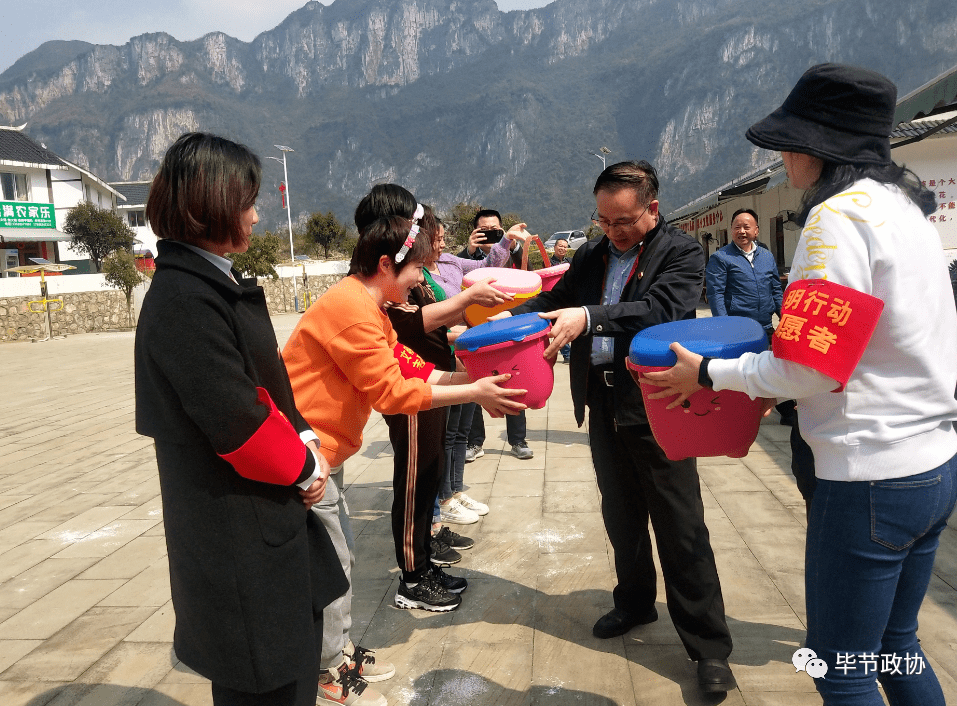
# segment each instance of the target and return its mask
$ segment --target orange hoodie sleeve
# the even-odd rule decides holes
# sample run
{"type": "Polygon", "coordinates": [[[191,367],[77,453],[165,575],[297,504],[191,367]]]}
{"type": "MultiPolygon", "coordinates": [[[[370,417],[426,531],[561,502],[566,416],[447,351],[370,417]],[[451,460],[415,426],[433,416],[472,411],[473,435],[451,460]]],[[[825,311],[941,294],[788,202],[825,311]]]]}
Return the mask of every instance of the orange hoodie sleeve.
{"type": "Polygon", "coordinates": [[[394,340],[390,342],[386,329],[371,322],[362,321],[347,327],[326,343],[326,350],[339,369],[343,371],[353,387],[369,396],[371,407],[382,414],[412,414],[431,408],[432,395],[431,386],[420,379],[403,377],[399,364],[393,353],[394,340]]]}

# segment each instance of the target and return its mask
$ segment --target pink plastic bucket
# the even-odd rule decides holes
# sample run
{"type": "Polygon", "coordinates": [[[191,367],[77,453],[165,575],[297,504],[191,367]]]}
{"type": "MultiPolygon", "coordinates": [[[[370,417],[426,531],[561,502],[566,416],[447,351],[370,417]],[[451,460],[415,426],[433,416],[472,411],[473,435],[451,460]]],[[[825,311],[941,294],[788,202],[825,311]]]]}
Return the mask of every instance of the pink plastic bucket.
{"type": "Polygon", "coordinates": [[[541,269],[535,271],[542,279],[541,291],[550,291],[557,283],[569,268],[571,264],[566,262],[559,265],[541,269]]]}
{"type": "Polygon", "coordinates": [[[491,307],[475,304],[470,305],[465,309],[464,316],[466,322],[471,326],[477,326],[486,322],[489,317],[518,306],[536,295],[541,291],[542,283],[541,277],[535,272],[505,268],[479,268],[471,272],[463,278],[462,288],[466,289],[473,284],[484,279],[493,278],[492,287],[502,292],[514,296],[513,300],[491,307]]]}
{"type": "MultiPolygon", "coordinates": [[[[758,433],[763,405],[760,399],[752,400],[742,392],[701,390],[691,396],[680,406],[670,410],[665,409],[676,397],[652,400],[647,397],[661,389],[654,386],[640,385],[648,420],[655,438],[670,460],[678,460],[690,457],[728,456],[739,459],[747,454],[758,433]]],[[[675,340],[693,352],[713,358],[734,359],[747,352],[758,353],[767,349],[767,337],[761,325],[748,318],[731,316],[682,320],[660,324],[640,331],[632,340],[626,365],[636,382],[642,373],[668,370],[678,360],[669,347],[675,340]]]]}
{"type": "Polygon", "coordinates": [[[456,342],[455,354],[463,363],[471,379],[475,380],[492,375],[507,374],[513,376],[502,386],[513,389],[526,389],[527,393],[520,397],[511,398],[526,404],[531,409],[540,409],[545,405],[554,387],[554,374],[552,366],[543,356],[550,326],[548,321],[532,313],[483,324],[463,333],[456,342]]]}
{"type": "MultiPolygon", "coordinates": [[[[646,396],[661,389],[641,385],[646,412],[653,435],[670,460],[678,460],[691,457],[725,456],[739,458],[746,456],[759,431],[763,403],[761,399],[751,400],[744,392],[701,390],[690,396],[683,406],[669,410],[665,409],[675,398],[652,400],[646,396]]],[[[636,382],[641,373],[662,371],[670,368],[637,365],[626,359],[626,364],[636,382]]]]}

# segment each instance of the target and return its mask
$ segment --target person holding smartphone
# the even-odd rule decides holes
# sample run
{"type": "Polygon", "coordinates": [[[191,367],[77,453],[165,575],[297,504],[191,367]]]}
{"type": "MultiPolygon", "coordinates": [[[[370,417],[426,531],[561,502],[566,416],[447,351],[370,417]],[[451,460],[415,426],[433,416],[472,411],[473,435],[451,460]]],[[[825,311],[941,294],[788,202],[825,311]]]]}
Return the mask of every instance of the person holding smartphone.
{"type": "MultiPolygon", "coordinates": [[[[504,233],[500,212],[493,209],[480,209],[473,219],[473,229],[468,246],[459,253],[460,257],[476,259],[483,253],[489,253],[493,244],[487,239],[495,237],[498,232],[499,241],[504,233]]],[[[507,438],[511,454],[520,459],[525,460],[533,458],[535,453],[529,448],[526,439],[526,420],[524,412],[506,418],[507,438]]],[[[471,405],[471,419],[467,433],[467,443],[464,461],[471,462],[484,455],[485,427],[481,409],[476,405],[471,405]]],[[[521,246],[510,243],[512,266],[521,269],[522,259],[521,246]]],[[[463,409],[463,414],[458,433],[468,421],[469,409],[467,404],[463,409]]],[[[454,517],[443,513],[443,520],[451,522],[459,521],[454,517]]]]}
{"type": "MultiPolygon", "coordinates": [[[[499,211],[492,209],[481,209],[475,215],[472,222],[473,228],[467,245],[458,253],[458,257],[477,260],[482,260],[489,254],[493,246],[505,237],[505,230],[502,226],[502,219],[499,211]]],[[[522,250],[520,242],[512,242],[508,243],[512,264],[516,268],[521,267],[522,250]]]]}

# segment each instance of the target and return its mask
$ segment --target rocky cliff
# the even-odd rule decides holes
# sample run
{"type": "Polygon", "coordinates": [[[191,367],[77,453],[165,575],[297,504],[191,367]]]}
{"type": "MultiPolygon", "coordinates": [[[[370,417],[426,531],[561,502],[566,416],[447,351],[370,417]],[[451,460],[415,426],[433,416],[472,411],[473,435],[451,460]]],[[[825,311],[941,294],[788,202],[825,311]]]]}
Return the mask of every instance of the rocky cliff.
{"type": "MultiPolygon", "coordinates": [[[[613,159],[647,157],[661,169],[664,208],[676,207],[770,157],[743,140],[745,127],[775,106],[807,65],[830,60],[858,63],[888,74],[906,93],[957,62],[957,1],[912,0],[903,5],[867,0],[560,0],[538,10],[502,13],[492,0],[337,0],[328,7],[312,1],[248,44],[217,32],[190,43],[162,34],[141,35],[121,47],[58,42],[45,44],[0,75],[0,124],[28,124],[27,132],[57,152],[110,180],[149,178],[167,145],[185,130],[211,130],[246,143],[262,155],[275,154],[272,144],[288,144],[297,151],[289,155],[291,205],[297,214],[331,208],[344,218],[373,181],[394,179],[441,208],[466,199],[520,213],[540,232],[583,226],[590,211],[590,186],[601,165],[589,152],[606,145],[613,159]]],[[[268,162],[260,209],[266,226],[283,219],[276,187],[282,168],[268,162]]]]}

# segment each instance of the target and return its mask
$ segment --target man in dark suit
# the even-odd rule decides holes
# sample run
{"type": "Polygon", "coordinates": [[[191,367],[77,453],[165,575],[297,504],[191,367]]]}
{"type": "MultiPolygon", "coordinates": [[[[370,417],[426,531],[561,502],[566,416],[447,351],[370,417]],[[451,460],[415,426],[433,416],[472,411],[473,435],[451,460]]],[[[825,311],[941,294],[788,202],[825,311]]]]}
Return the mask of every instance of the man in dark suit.
{"type": "Polygon", "coordinates": [[[555,356],[564,344],[571,342],[570,381],[576,419],[581,426],[588,406],[591,453],[601,494],[604,524],[614,549],[618,584],[614,590],[614,609],[597,621],[592,632],[607,639],[656,620],[656,577],[648,521],[654,527],[670,616],[691,659],[698,662],[698,682],[704,692],[724,692],[736,687],[727,659],[733,646],[725,617],[723,600],[703,508],[695,459],[670,461],[652,437],[639,387],[624,366],[632,336],[650,326],[694,316],[702,285],[705,260],[701,246],[687,234],[665,222],[658,212],[658,181],[654,167],[646,161],[617,163],[604,170],[594,186],[597,207],[592,217],[606,235],[589,241],[575,252],[570,268],[553,289],[512,310],[515,315],[532,311],[546,312],[553,321],[552,338],[545,357],[555,356]]]}

